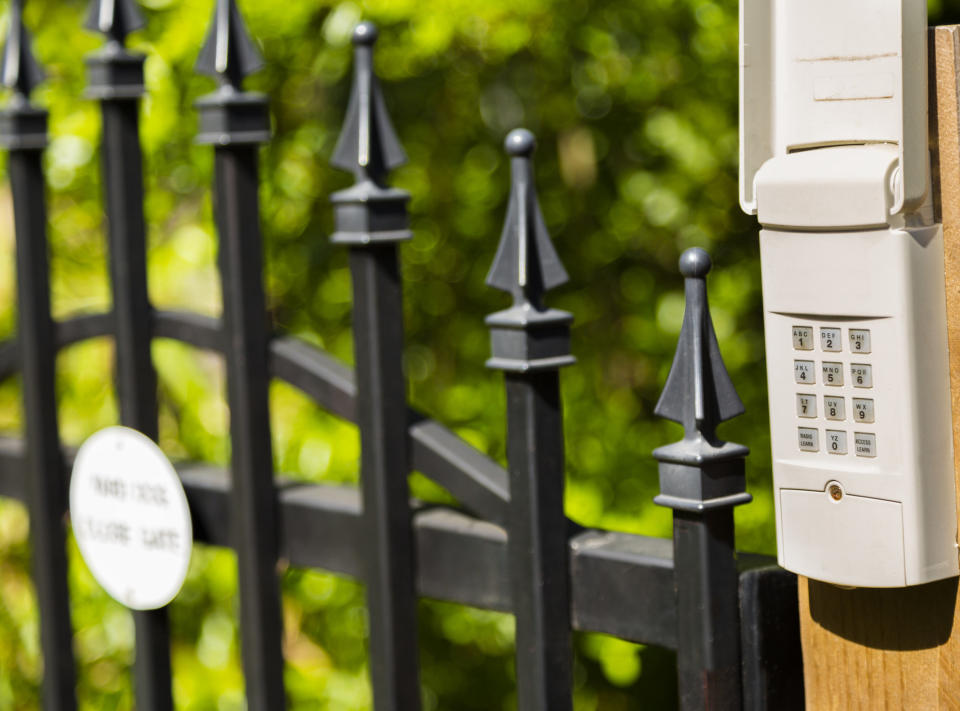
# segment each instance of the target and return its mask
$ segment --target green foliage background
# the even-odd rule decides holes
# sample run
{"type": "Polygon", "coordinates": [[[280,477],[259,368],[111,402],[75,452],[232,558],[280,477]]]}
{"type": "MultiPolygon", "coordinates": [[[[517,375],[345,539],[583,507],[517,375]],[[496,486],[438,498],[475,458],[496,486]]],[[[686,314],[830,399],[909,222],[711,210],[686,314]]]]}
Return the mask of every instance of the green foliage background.
{"type": "MultiPolygon", "coordinates": [[[[537,176],[544,215],[572,279],[549,302],[576,314],[572,345],[580,363],[563,374],[568,460],[566,511],[580,524],[660,536],[670,534],[670,512],[651,504],[658,483],[651,450],[678,437],[678,428],[651,415],[669,367],[684,306],[676,258],[688,245],[708,248],[717,266],[708,287],[721,348],[748,411],[721,433],[752,448],[747,477],[755,502],[737,511],[738,545],[744,550],[774,551],[756,227],[737,206],[737,4],[731,0],[368,0],[364,2],[239,0],[270,64],[247,85],[270,94],[277,137],[263,152],[262,201],[269,301],[275,323],[351,362],[350,282],[345,250],[328,244],[332,216],[326,197],[351,179],[327,166],[349,93],[350,31],[359,18],[373,19],[382,27],[376,63],[393,117],[411,160],[393,179],[412,194],[413,242],[403,246],[408,372],[413,403],[498,459],[505,458],[502,377],[483,368],[489,344],[482,317],[502,307],[505,297],[482,284],[498,240],[508,187],[508,165],[500,147],[507,130],[522,124],[538,134],[537,176]]],[[[150,292],[155,306],[220,313],[209,190],[213,152],[193,145],[196,98],[214,87],[192,69],[212,11],[212,0],[141,0],[149,26],[131,37],[131,45],[147,54],[148,96],[141,111],[147,170],[150,292]]],[[[36,100],[50,109],[53,140],[45,158],[49,184],[54,305],[56,316],[109,309],[98,163],[98,106],[83,99],[84,59],[102,40],[80,29],[86,6],[81,0],[30,0],[25,17],[50,78],[36,100]]],[[[369,709],[362,586],[321,572],[289,569],[283,575],[288,690],[293,709],[369,709]]],[[[228,552],[197,547],[187,585],[171,607],[177,709],[224,711],[243,708],[236,621],[235,561],[228,552]]],[[[421,604],[423,681],[427,709],[513,709],[512,617],[427,600],[421,604]]],[[[172,458],[228,461],[227,420],[220,362],[168,341],[153,350],[161,378],[161,444],[172,458]]],[[[29,575],[28,520],[19,504],[0,502],[0,709],[37,709],[41,669],[37,646],[37,617],[29,575]]],[[[132,621],[93,581],[71,543],[71,585],[83,709],[131,709],[132,621]]],[[[671,655],[599,635],[577,635],[576,708],[582,711],[671,707],[675,704],[671,655]]],[[[275,385],[271,395],[277,470],[307,481],[356,482],[359,449],[355,428],[326,415],[289,387],[275,385]]],[[[58,361],[62,435],[71,445],[118,419],[111,379],[112,345],[103,339],[69,348],[58,361]]],[[[16,330],[10,194],[0,194],[0,338],[16,330]]],[[[19,384],[0,383],[0,429],[15,433],[20,427],[19,384]]],[[[960,0],[931,0],[931,24],[960,19],[960,0]]],[[[443,490],[414,474],[414,491],[427,499],[448,500],[443,490]]]]}

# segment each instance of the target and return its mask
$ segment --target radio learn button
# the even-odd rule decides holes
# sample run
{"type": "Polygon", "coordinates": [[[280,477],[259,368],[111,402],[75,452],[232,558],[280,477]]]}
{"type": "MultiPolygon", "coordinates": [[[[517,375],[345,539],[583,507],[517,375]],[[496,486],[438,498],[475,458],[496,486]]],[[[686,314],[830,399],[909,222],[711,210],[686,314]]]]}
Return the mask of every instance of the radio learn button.
{"type": "Polygon", "coordinates": [[[863,457],[875,458],[877,449],[876,435],[871,433],[855,433],[854,436],[856,456],[863,457]]]}
{"type": "Polygon", "coordinates": [[[818,430],[814,428],[798,428],[798,435],[799,447],[801,451],[812,452],[819,452],[818,430]]]}

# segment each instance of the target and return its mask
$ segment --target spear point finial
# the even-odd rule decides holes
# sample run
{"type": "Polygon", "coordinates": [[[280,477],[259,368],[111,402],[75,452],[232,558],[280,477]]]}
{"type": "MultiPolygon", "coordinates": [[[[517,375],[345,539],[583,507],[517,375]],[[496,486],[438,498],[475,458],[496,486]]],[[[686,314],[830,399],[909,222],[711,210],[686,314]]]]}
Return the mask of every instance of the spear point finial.
{"type": "Polygon", "coordinates": [[[715,430],[719,424],[744,412],[744,406],[737,393],[721,356],[708,305],[705,280],[712,266],[711,258],[702,248],[692,248],[685,251],[680,258],[679,269],[685,280],[686,307],[675,358],[663,392],[655,410],[655,414],[684,425],[686,439],[693,439],[699,436],[711,443],[716,441],[715,430]]]}
{"type": "Polygon", "coordinates": [[[7,35],[0,66],[0,82],[7,88],[13,90],[16,98],[22,101],[28,100],[34,88],[44,80],[45,73],[33,54],[31,48],[31,38],[23,22],[23,0],[11,0],[7,35]]]}
{"type": "Polygon", "coordinates": [[[525,302],[541,309],[544,293],[567,282],[568,275],[552,243],[539,206],[532,170],[532,157],[536,144],[535,136],[527,129],[514,129],[505,139],[505,150],[511,157],[511,188],[506,218],[497,253],[486,280],[489,286],[513,294],[516,306],[525,302]]]}
{"type": "Polygon", "coordinates": [[[406,163],[407,158],[390,119],[377,77],[373,72],[372,49],[380,33],[372,22],[362,22],[355,28],[352,38],[354,49],[354,78],[346,117],[331,162],[336,167],[353,172],[358,183],[367,179],[382,187],[390,171],[406,163]]]}
{"type": "Polygon", "coordinates": [[[127,36],[131,33],[143,27],[145,22],[135,0],[92,0],[90,4],[87,19],[84,25],[87,29],[106,35],[110,41],[123,45],[127,36]]]}
{"type": "Polygon", "coordinates": [[[235,0],[217,0],[212,23],[205,42],[200,52],[195,71],[217,78],[222,85],[241,92],[244,79],[264,67],[264,61],[260,52],[249,34],[235,0]]]}

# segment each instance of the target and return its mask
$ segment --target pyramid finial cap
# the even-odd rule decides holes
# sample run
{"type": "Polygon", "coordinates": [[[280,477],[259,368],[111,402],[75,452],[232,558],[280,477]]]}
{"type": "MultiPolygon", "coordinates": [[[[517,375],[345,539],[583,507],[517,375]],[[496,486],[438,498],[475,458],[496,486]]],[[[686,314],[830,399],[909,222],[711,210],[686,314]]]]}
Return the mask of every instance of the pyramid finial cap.
{"type": "Polygon", "coordinates": [[[31,49],[31,39],[22,19],[23,0],[11,0],[7,35],[0,68],[0,80],[5,87],[14,91],[16,96],[22,99],[28,99],[34,88],[44,80],[45,74],[41,66],[34,56],[31,49]]]}
{"type": "Polygon", "coordinates": [[[373,71],[372,52],[379,33],[376,26],[369,22],[363,22],[356,27],[353,34],[355,60],[354,65],[354,79],[346,117],[331,162],[336,167],[353,172],[358,183],[368,179],[382,187],[390,171],[406,162],[407,158],[390,119],[377,78],[373,71]]]}
{"type": "Polygon", "coordinates": [[[109,39],[122,45],[129,34],[143,27],[145,22],[135,0],[92,0],[89,7],[88,16],[84,26],[88,29],[105,34],[109,39]]]}
{"type": "Polygon", "coordinates": [[[663,392],[654,413],[683,425],[686,439],[693,439],[699,436],[711,443],[716,443],[715,429],[719,424],[743,413],[744,408],[727,371],[720,352],[707,300],[705,279],[711,268],[711,261],[708,253],[699,248],[685,250],[678,265],[685,279],[686,305],[682,327],[674,361],[663,392]]]}
{"type": "Polygon", "coordinates": [[[211,27],[197,61],[196,70],[200,73],[218,78],[222,84],[239,91],[245,78],[265,66],[263,58],[248,32],[235,0],[217,0],[211,27]]]}
{"type": "Polygon", "coordinates": [[[512,157],[511,187],[506,218],[498,249],[486,282],[490,286],[513,294],[515,305],[527,303],[541,309],[543,293],[567,282],[568,276],[552,243],[540,209],[532,172],[532,156],[536,143],[534,135],[526,129],[515,129],[505,139],[505,150],[512,157]]]}

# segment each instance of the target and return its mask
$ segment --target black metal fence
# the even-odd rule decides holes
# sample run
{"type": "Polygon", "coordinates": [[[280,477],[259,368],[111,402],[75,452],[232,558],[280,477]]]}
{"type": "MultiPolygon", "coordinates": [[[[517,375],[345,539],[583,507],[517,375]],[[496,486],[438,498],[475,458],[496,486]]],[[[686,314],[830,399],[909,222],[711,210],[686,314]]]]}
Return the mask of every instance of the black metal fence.
{"type": "MultiPolygon", "coordinates": [[[[0,439],[0,494],[25,501],[29,510],[44,670],[43,707],[62,711],[76,708],[65,548],[66,491],[71,454],[60,445],[54,387],[56,353],[69,344],[107,334],[115,339],[121,423],[157,438],[157,378],[149,354],[152,338],[169,338],[221,354],[226,361],[232,454],[228,472],[186,463],[178,468],[191,506],[196,540],[234,548],[238,556],[242,661],[249,709],[284,709],[281,606],[276,569],[278,559],[359,578],[367,585],[371,679],[375,708],[408,711],[420,708],[416,604],[419,595],[515,614],[518,706],[522,711],[571,709],[571,630],[597,631],[676,650],[682,708],[796,709],[803,704],[795,580],[768,558],[734,553],[733,507],[751,499],[744,489],[744,446],[719,441],[714,428],[744,410],[721,359],[707,304],[705,281],[711,261],[703,250],[687,250],[681,260],[687,303],[677,354],[656,413],[684,425],[684,440],[659,449],[661,504],[674,510],[674,541],[576,527],[563,513],[564,448],[558,369],[574,363],[569,342],[570,314],[544,306],[544,294],[568,279],[540,214],[531,166],[535,137],[521,129],[506,137],[513,170],[508,212],[488,284],[512,295],[512,306],[487,318],[493,350],[487,366],[504,372],[507,400],[507,469],[406,403],[399,244],[408,239],[407,194],[386,184],[389,171],[405,161],[371,65],[377,29],[365,22],[354,30],[355,75],[347,117],[332,163],[355,174],[355,185],[332,195],[337,229],[331,239],[350,250],[356,367],[353,372],[303,341],[270,333],[265,316],[258,195],[258,152],[270,136],[267,97],[243,91],[244,78],[263,64],[233,0],[220,0],[196,68],[219,79],[220,89],[199,101],[200,142],[214,146],[214,195],[223,296],[222,319],[152,309],[147,294],[143,184],[138,119],[145,57],[126,51],[123,41],[142,21],[133,0],[93,0],[87,26],[108,36],[104,49],[88,59],[88,94],[102,105],[104,176],[114,310],[56,323],[51,317],[42,154],[47,142],[47,114],[29,99],[43,76],[22,21],[22,0],[13,0],[1,74],[13,97],[0,116],[0,143],[7,149],[15,215],[19,327],[17,339],[0,345],[0,378],[22,372],[25,436],[0,439]],[[359,425],[362,445],[360,489],[285,484],[273,475],[267,385],[274,378],[289,382],[331,412],[359,425]],[[416,469],[451,491],[462,508],[425,507],[410,499],[406,475],[416,469]]],[[[171,665],[166,612],[135,612],[137,709],[171,710],[171,665]]]]}

